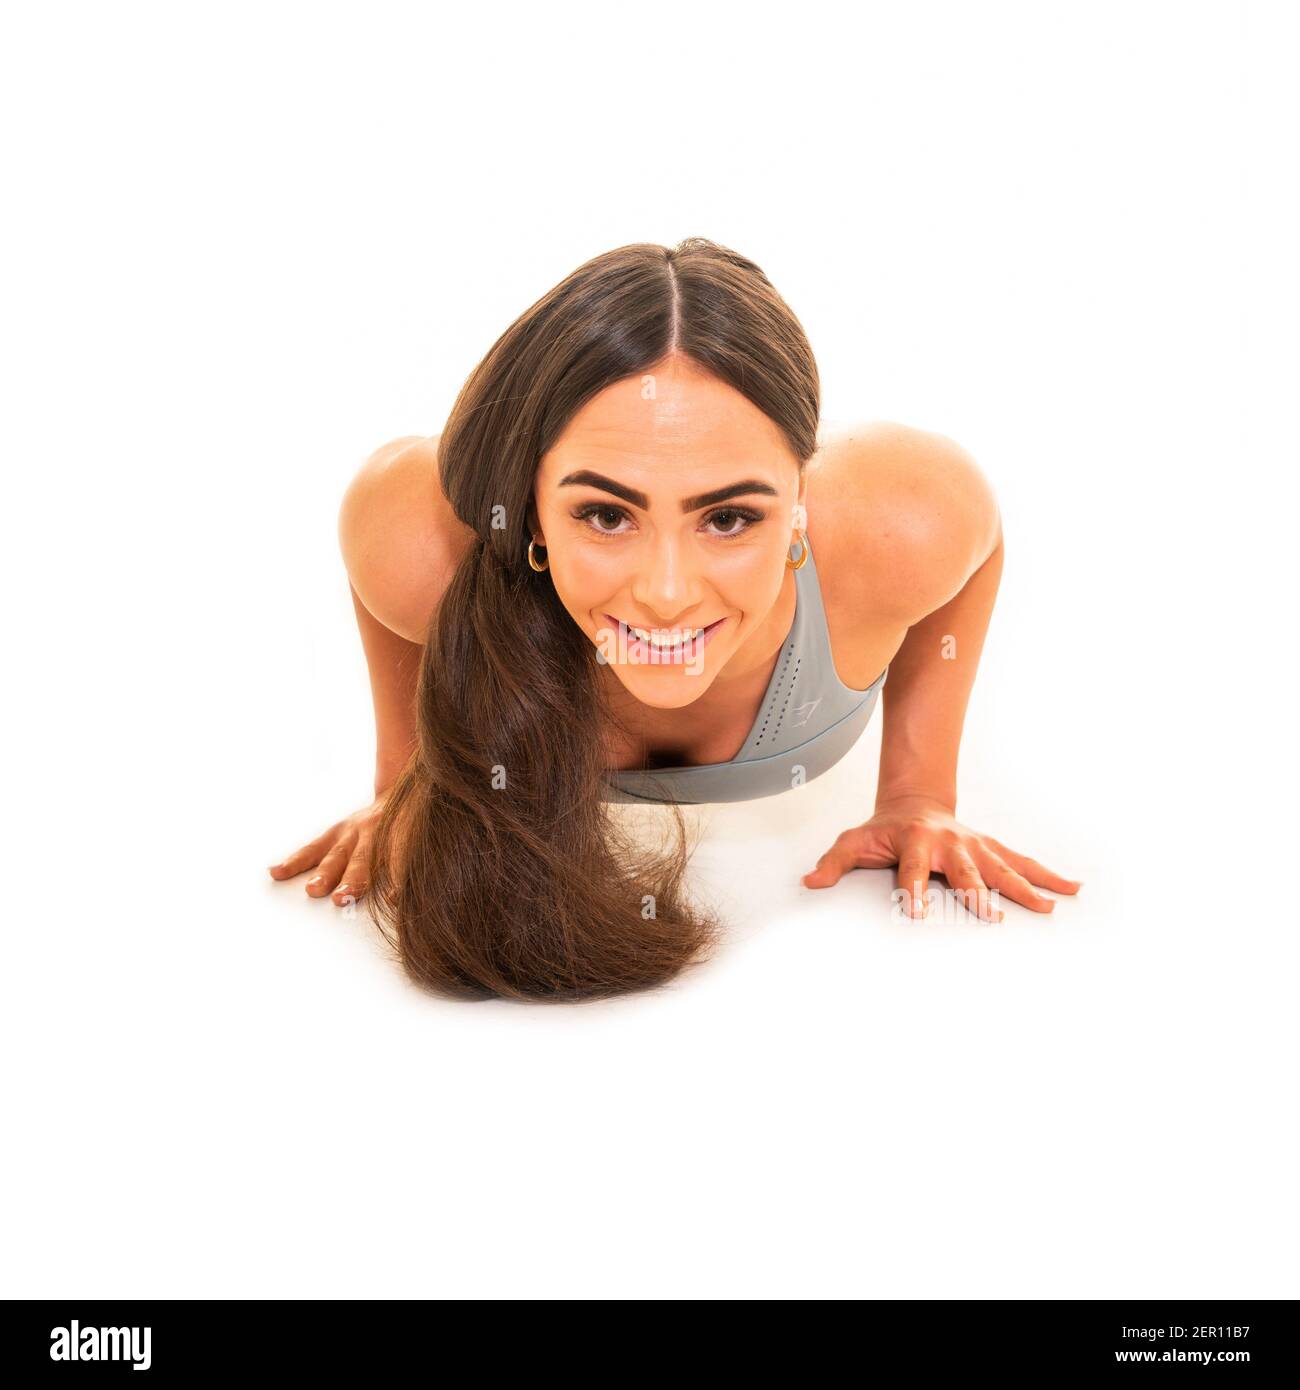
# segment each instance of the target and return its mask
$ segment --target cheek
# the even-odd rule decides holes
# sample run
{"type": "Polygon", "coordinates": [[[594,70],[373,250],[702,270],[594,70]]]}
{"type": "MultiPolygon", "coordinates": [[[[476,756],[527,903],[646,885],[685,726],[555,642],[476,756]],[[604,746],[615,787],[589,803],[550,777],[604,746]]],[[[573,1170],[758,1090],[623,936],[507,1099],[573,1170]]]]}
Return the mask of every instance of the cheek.
{"type": "Polygon", "coordinates": [[[754,551],[739,557],[731,564],[718,570],[716,586],[718,592],[728,606],[738,611],[747,618],[762,617],[775,605],[781,593],[785,574],[783,551],[754,551]]]}
{"type": "Polygon", "coordinates": [[[620,586],[628,566],[627,558],[619,559],[614,552],[614,546],[604,551],[598,546],[581,545],[573,547],[566,555],[564,570],[565,579],[574,589],[586,592],[594,592],[620,586]]]}
{"type": "Polygon", "coordinates": [[[577,547],[561,557],[552,556],[552,582],[561,601],[573,617],[583,626],[589,626],[594,611],[600,611],[626,583],[625,565],[599,554],[592,554],[589,547],[577,547]]]}

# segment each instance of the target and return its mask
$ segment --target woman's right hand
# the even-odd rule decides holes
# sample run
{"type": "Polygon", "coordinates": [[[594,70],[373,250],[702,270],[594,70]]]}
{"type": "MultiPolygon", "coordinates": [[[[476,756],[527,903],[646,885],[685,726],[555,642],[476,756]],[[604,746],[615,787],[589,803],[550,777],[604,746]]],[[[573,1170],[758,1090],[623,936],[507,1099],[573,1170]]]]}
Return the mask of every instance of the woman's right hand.
{"type": "Polygon", "coordinates": [[[369,885],[370,854],[374,833],[388,796],[385,792],[367,807],[345,818],[268,870],[272,878],[278,881],[290,879],[310,870],[317,871],[306,881],[305,890],[309,896],[321,898],[332,893],[336,906],[361,899],[369,885]]]}

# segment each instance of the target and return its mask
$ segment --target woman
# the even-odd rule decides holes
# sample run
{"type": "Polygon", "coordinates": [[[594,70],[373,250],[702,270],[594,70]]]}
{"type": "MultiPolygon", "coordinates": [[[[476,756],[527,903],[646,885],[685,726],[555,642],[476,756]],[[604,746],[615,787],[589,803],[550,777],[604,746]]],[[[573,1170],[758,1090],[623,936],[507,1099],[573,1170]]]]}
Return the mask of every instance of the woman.
{"type": "Polygon", "coordinates": [[[719,926],[681,893],[687,853],[678,803],[768,796],[819,775],[853,744],[888,679],[875,814],[841,835],[802,882],[828,888],[850,868],[897,865],[914,914],[922,912],[929,875],[939,871],[983,916],[998,918],[989,889],[1042,912],[1055,904],[1035,888],[1071,893],[1079,886],[954,819],[961,726],[998,585],[1003,552],[998,506],[978,467],[948,439],[896,426],[876,426],[820,443],[817,365],[798,321],[755,263],[701,238],[674,247],[627,245],[584,264],[512,324],[466,381],[440,437],[395,440],[368,461],[345,495],[339,531],[372,684],[377,724],[376,800],[269,870],[279,880],[313,870],[306,892],[345,903],[370,892],[380,926],[414,980],[453,996],[573,999],[661,985],[709,948],[719,926]],[[608,803],[650,800],[674,808],[675,843],[653,853],[629,837],[608,803]]]}

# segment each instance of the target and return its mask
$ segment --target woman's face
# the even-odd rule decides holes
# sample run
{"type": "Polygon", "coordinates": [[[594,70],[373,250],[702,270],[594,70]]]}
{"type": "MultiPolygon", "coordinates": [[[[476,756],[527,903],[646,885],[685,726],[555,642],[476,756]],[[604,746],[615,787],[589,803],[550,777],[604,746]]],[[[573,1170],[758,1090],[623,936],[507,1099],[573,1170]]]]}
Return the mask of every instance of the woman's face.
{"type": "Polygon", "coordinates": [[[697,700],[773,610],[785,580],[787,553],[802,525],[805,485],[796,460],[774,424],[743,396],[692,364],[674,356],[648,373],[611,385],[585,405],[541,462],[534,485],[535,539],[545,550],[554,587],[564,607],[593,642],[632,697],[652,707],[677,708],[697,700]]]}

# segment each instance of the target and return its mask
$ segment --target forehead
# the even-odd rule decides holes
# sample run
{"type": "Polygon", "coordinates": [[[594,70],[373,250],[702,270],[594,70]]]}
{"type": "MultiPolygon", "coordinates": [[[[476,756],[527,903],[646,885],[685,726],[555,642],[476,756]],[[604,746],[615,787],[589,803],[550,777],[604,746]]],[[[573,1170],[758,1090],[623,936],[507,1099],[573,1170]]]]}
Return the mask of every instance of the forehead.
{"type": "Polygon", "coordinates": [[[769,473],[774,484],[782,480],[784,469],[797,469],[797,461],[776,424],[741,394],[704,371],[675,363],[614,383],[592,398],[577,412],[556,444],[541,459],[537,484],[553,488],[565,473],[587,467],[651,490],[656,486],[673,487],[685,480],[745,466],[750,473],[769,473]]]}

